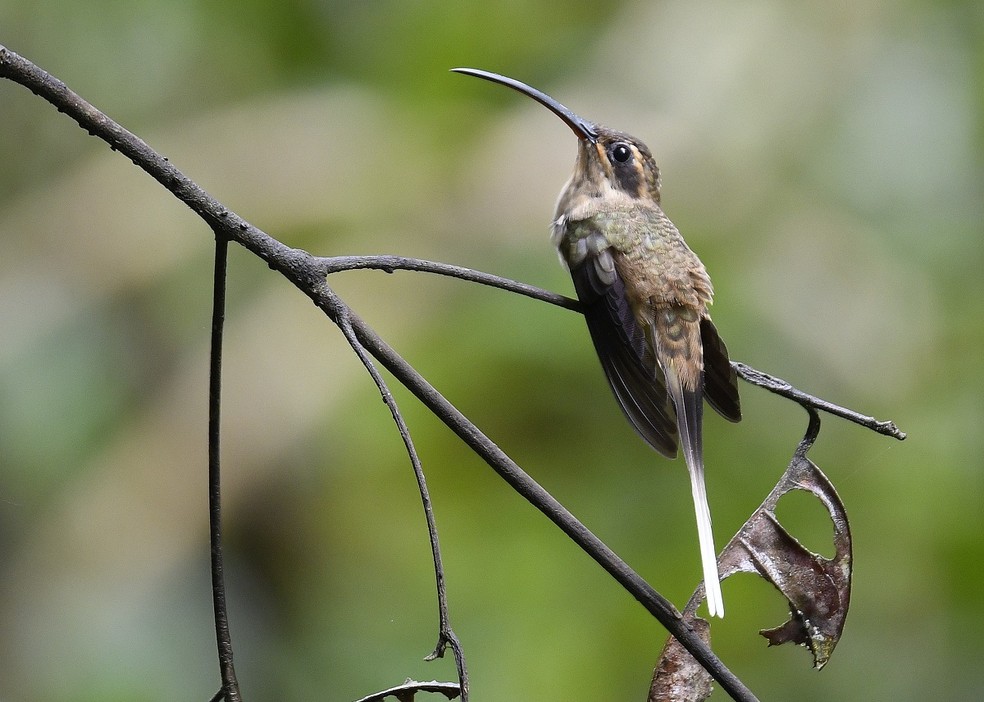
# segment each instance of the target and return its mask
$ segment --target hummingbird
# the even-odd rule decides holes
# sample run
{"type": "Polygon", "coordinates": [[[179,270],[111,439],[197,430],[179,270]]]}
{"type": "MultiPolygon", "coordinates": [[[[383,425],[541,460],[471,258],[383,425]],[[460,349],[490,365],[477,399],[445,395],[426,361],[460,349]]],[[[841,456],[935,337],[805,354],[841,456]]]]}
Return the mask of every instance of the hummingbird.
{"type": "Polygon", "coordinates": [[[546,94],[518,80],[480,69],[456,68],[451,70],[507,86],[537,101],[561,119],[579,139],[574,172],[559,195],[552,227],[552,240],[571,275],[594,346],[614,396],[631,425],[655,451],[674,459],[679,441],[690,476],[709,615],[725,616],[705,485],[702,443],[703,399],[728,421],[739,422],[741,415],[736,373],[730,362],[728,352],[708,314],[714,291],[705,267],[661,208],[660,172],[648,147],[636,137],[586,120],[546,94]]]}

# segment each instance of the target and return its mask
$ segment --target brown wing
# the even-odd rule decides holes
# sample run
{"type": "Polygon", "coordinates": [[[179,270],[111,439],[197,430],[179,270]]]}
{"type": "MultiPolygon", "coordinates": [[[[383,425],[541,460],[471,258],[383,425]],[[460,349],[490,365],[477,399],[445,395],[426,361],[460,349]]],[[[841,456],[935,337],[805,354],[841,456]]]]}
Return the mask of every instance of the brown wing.
{"type": "Polygon", "coordinates": [[[700,326],[703,351],[704,375],[704,396],[708,403],[722,416],[732,422],[740,422],[741,412],[736,373],[730,362],[728,351],[709,317],[703,317],[700,326]]]}
{"type": "Polygon", "coordinates": [[[590,254],[571,272],[576,292],[581,303],[592,340],[611,388],[622,410],[636,431],[658,452],[670,458],[677,456],[677,432],[675,411],[668,397],[663,373],[648,350],[644,334],[637,324],[625,294],[624,284],[609,262],[603,263],[597,258],[611,255],[606,250],[598,254],[590,254]]]}

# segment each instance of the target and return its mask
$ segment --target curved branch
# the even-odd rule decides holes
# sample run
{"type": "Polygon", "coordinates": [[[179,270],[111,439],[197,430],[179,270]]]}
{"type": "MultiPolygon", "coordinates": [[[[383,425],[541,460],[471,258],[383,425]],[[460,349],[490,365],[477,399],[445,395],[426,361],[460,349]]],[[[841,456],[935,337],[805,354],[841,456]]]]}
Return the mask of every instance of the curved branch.
{"type": "Polygon", "coordinates": [[[819,414],[815,408],[811,406],[804,406],[809,416],[808,427],[803,437],[793,455],[804,460],[807,453],[813,446],[819,434],[821,424],[821,420],[819,414]]]}
{"type": "Polygon", "coordinates": [[[468,674],[461,642],[451,627],[447,598],[445,574],[436,523],[429,491],[421,463],[408,428],[395,400],[382,376],[355,334],[349,315],[343,311],[338,314],[338,324],[349,344],[364,365],[380,393],[396,424],[411,462],[424,510],[436,580],[439,614],[439,632],[438,641],[433,652],[424,658],[428,661],[443,657],[446,647],[451,646],[457,671],[462,702],[468,702],[469,691],[468,674]]]}
{"type": "Polygon", "coordinates": [[[571,310],[581,311],[580,304],[577,300],[524,283],[469,268],[420,259],[389,255],[377,255],[375,256],[340,256],[319,259],[328,274],[348,270],[373,269],[391,273],[397,270],[425,272],[459,279],[509,291],[571,310]]]}
{"type": "Polygon", "coordinates": [[[740,377],[745,381],[796,402],[809,411],[813,409],[823,411],[863,426],[880,434],[903,440],[907,437],[892,421],[881,421],[808,394],[797,389],[786,381],[757,370],[743,363],[733,361],[732,365],[740,377]]]}

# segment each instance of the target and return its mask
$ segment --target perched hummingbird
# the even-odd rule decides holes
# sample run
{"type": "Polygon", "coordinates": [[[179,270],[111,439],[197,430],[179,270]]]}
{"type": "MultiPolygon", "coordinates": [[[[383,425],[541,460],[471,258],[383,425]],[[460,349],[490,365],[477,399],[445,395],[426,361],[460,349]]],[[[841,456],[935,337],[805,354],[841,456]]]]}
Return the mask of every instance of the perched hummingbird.
{"type": "Polygon", "coordinates": [[[571,274],[594,345],[614,395],[635,430],[657,451],[670,458],[676,457],[678,436],[691,478],[708,609],[712,616],[725,616],[705,487],[702,448],[703,398],[726,419],[737,422],[741,416],[736,374],[730,363],[728,353],[707,312],[712,300],[712,285],[705,268],[660,207],[660,173],[646,144],[629,135],[585,120],[549,96],[517,80],[479,69],[457,68],[453,71],[506,85],[544,105],[568,125],[579,139],[574,173],[560,194],[552,227],[552,239],[571,274]]]}

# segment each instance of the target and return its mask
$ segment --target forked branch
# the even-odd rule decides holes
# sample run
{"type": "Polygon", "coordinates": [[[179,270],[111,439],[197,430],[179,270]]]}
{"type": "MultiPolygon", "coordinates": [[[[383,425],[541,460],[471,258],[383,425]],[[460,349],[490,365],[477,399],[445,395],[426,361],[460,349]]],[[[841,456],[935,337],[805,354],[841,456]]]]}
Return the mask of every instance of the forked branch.
{"type": "MultiPolygon", "coordinates": [[[[576,301],[529,286],[468,269],[431,262],[395,257],[364,257],[320,258],[287,246],[253,226],[221,204],[140,139],[105,115],[57,80],[27,60],[0,46],[0,76],[23,85],[75,120],[87,132],[102,139],[162,184],[167,190],[197,213],[218,236],[238,243],[286,277],[342,329],[348,339],[372,355],[497,472],[512,487],[553,522],[632,594],[698,661],[734,700],[756,700],[751,691],[717,658],[698,634],[682,618],[678,611],[503,452],[356,315],[326,282],[330,273],[358,268],[401,269],[426,271],[491,285],[570,309],[579,309],[576,301]]],[[[800,392],[775,379],[736,363],[744,379],[800,402],[854,421],[869,420],[876,425],[857,422],[901,439],[905,436],[890,423],[880,423],[800,392]]]]}
{"type": "Polygon", "coordinates": [[[23,85],[77,122],[87,132],[105,141],[156,180],[203,219],[215,233],[241,245],[286,277],[338,325],[341,313],[347,318],[360,343],[519,493],[565,532],[653,614],[711,674],[734,699],[747,701],[756,699],[750,691],[683,622],[678,611],[516,464],[387,344],[346,305],[327,284],[328,270],[324,260],[283,244],[229,210],[143,141],[94,107],[60,81],[22,57],[0,45],[0,76],[23,85]]]}

